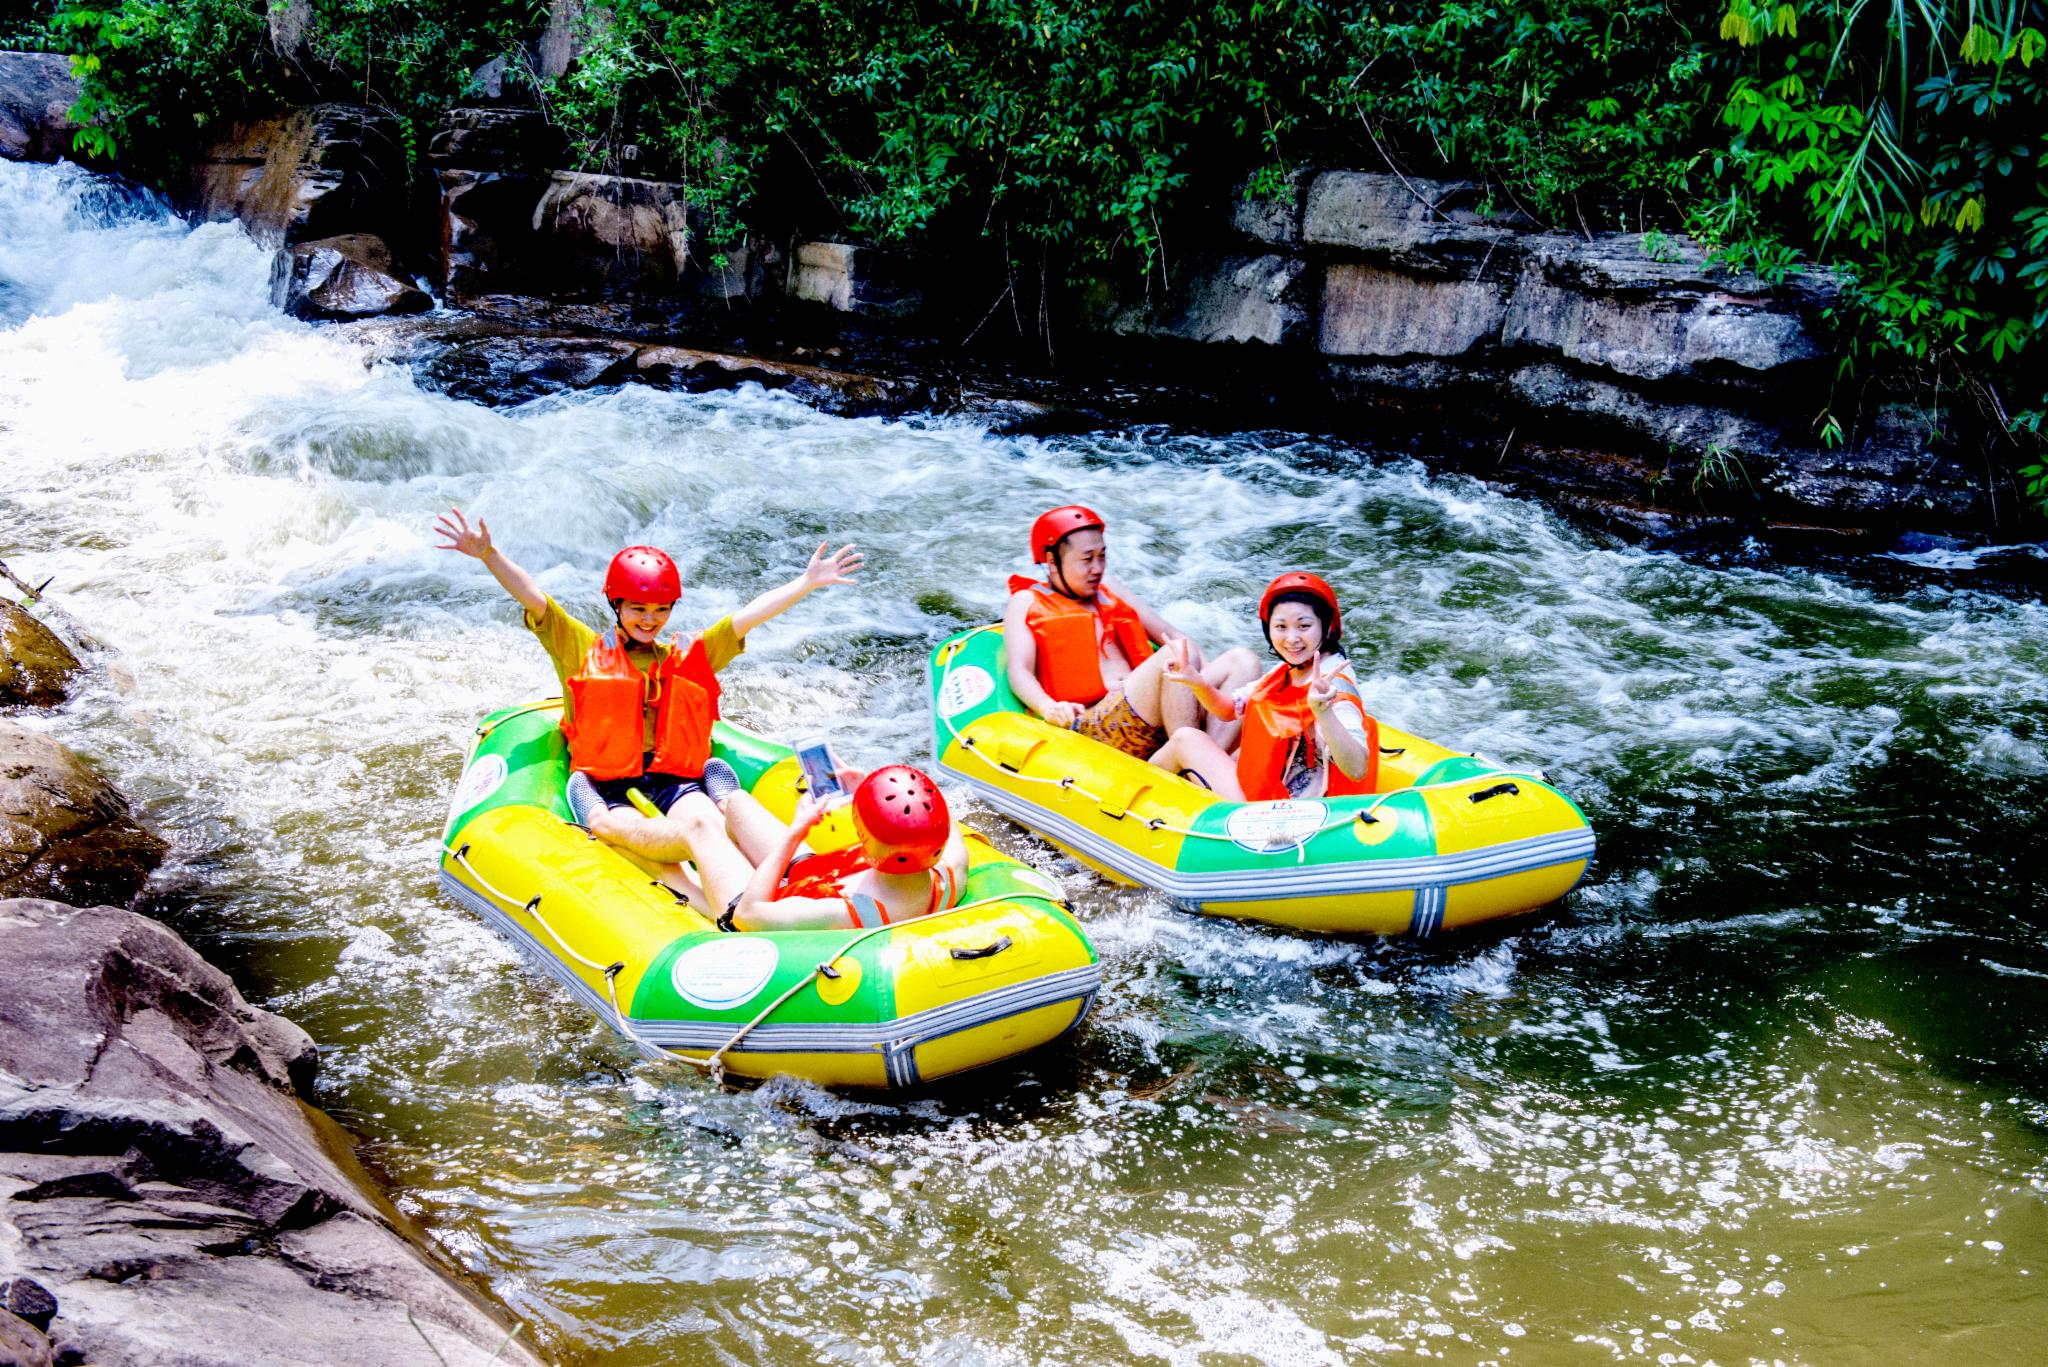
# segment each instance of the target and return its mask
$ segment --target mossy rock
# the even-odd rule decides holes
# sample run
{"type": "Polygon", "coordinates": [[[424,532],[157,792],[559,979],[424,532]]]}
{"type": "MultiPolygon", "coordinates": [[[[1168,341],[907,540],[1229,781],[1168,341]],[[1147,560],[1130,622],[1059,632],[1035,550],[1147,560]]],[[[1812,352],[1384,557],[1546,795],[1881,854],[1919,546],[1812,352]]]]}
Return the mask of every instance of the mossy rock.
{"type": "Polygon", "coordinates": [[[12,602],[0,598],[0,706],[51,707],[63,701],[81,664],[67,645],[31,614],[12,602]]]}

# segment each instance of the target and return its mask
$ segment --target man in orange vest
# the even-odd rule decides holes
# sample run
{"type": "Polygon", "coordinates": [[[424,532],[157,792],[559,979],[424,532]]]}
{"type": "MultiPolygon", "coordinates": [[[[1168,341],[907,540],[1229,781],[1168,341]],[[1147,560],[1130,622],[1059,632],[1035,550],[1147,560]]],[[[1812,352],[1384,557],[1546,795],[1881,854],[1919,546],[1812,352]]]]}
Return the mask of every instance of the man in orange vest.
{"type": "MultiPolygon", "coordinates": [[[[1209,663],[1197,644],[1106,573],[1105,521],[1099,514],[1081,505],[1067,505],[1044,513],[1032,524],[1031,543],[1034,563],[1046,565],[1045,581],[1012,575],[1004,625],[1007,679],[1014,694],[1039,717],[1142,759],[1149,759],[1176,729],[1197,726],[1200,710],[1187,689],[1162,690],[1166,669],[1176,667],[1227,691],[1250,681],[1260,672],[1257,658],[1250,650],[1236,649],[1209,663]]],[[[1212,729],[1222,744],[1235,739],[1236,723],[1217,722],[1212,729]]]]}
{"type": "MultiPolygon", "coordinates": [[[[743,884],[754,864],[779,843],[784,827],[739,786],[729,766],[711,756],[712,724],[720,714],[717,673],[742,652],[747,634],[820,588],[854,582],[863,558],[851,544],[830,555],[822,541],[802,574],[756,598],[685,642],[659,643],[681,593],[680,572],[668,554],[649,546],[628,547],[613,558],[603,588],[614,616],[613,626],[601,633],[566,613],[525,570],[496,549],[483,519],[472,528],[458,507],[437,520],[442,547],[479,559],[524,610],[524,622],[545,647],[563,688],[563,730],[571,752],[570,806],[594,836],[658,863],[696,862],[700,879],[710,881],[713,868],[743,884]],[[634,788],[662,815],[642,815],[630,801],[634,788]]],[[[679,879],[674,885],[697,901],[702,889],[679,879]]]]}

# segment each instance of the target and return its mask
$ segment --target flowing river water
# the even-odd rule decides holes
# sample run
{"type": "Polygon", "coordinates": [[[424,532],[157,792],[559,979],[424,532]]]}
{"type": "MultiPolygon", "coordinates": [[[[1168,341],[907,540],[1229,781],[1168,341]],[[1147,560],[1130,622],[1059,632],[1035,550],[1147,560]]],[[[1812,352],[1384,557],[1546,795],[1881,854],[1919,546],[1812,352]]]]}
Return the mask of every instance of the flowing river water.
{"type": "Polygon", "coordinates": [[[75,170],[0,164],[0,556],[41,577],[119,653],[133,687],[98,683],[60,715],[30,718],[114,774],[177,848],[151,906],[323,1046],[321,1093],[407,1208],[569,1362],[1322,1364],[1367,1361],[2037,1361],[2048,1332],[2048,925],[2041,889],[2048,776],[2048,614],[2039,603],[1927,585],[1877,589],[1802,570],[1711,567],[1589,539],[1533,503],[1296,434],[998,437],[958,420],[840,420],[768,394],[574,393],[497,411],[442,396],[266,303],[267,255],[231,225],[195,228],[75,170]],[[433,548],[433,514],[461,503],[564,602],[590,616],[609,552],[642,539],[675,551],[689,585],[679,618],[706,622],[793,571],[821,536],[860,541],[870,570],[763,628],[727,676],[729,712],[773,734],[825,724],[855,762],[929,756],[922,661],[943,634],[996,614],[1030,513],[1079,495],[1110,515],[1115,567],[1212,648],[1254,641],[1248,605],[1278,567],[1315,568],[1345,593],[1352,654],[1372,708],[1404,728],[1549,770],[1584,805],[1603,841],[1593,875],[1561,905],[1496,933],[1431,945],[1331,942],[1187,916],[1086,874],[985,810],[969,818],[1065,881],[1106,965],[1101,1005],[1081,1032],[1035,1058],[909,1100],[845,1096],[786,1082],[730,1091],[635,1055],[435,888],[436,840],[467,735],[485,709],[552,690],[552,674],[509,602],[475,563],[433,548]]]}

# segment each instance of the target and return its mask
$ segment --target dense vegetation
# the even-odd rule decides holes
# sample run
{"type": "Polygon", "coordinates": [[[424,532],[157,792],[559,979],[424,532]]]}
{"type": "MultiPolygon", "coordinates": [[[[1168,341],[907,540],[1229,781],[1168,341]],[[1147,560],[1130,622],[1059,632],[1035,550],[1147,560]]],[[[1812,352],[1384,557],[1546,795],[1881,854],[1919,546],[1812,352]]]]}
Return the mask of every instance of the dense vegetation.
{"type": "MultiPolygon", "coordinates": [[[[1175,213],[1251,176],[1254,190],[1274,187],[1294,164],[1322,161],[1483,178],[1497,203],[1562,228],[1645,227],[1694,233],[1733,261],[1771,275],[1823,260],[1852,275],[1840,407],[1879,358],[1905,358],[1943,404],[1977,416],[2044,491],[2039,453],[2048,434],[2048,178],[2048,0],[1416,0],[1412,5],[1296,0],[616,0],[581,31],[582,55],[564,78],[534,84],[587,163],[683,179],[716,238],[732,241],[761,216],[779,166],[813,189],[817,226],[886,240],[985,239],[1054,273],[1165,271],[1175,213]]],[[[253,0],[64,0],[6,9],[5,31],[46,22],[44,41],[75,56],[93,126],[81,138],[102,152],[306,87],[386,105],[421,128],[490,56],[526,57],[549,12],[546,0],[311,0],[310,53],[276,53],[253,0]]],[[[1833,405],[1816,420],[1834,436],[1833,405]]]]}

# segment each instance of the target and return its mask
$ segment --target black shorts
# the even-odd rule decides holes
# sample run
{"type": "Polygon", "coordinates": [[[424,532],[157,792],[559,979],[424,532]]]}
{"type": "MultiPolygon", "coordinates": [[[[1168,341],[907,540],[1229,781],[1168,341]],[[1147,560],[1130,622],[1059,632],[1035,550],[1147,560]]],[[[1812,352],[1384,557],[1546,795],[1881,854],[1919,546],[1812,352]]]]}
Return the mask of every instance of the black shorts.
{"type": "Polygon", "coordinates": [[[707,793],[702,776],[689,777],[648,771],[640,776],[606,780],[592,780],[592,785],[610,809],[632,807],[627,790],[636,788],[664,814],[668,813],[679,800],[691,793],[707,793]]]}

